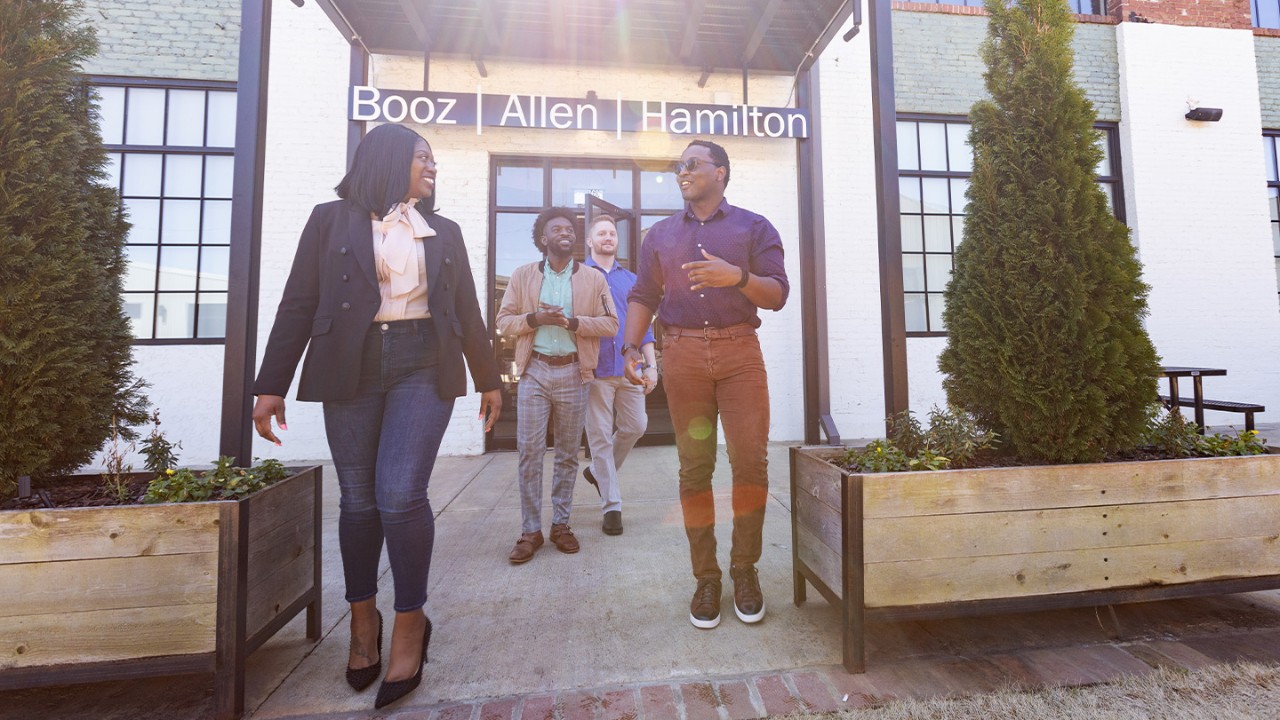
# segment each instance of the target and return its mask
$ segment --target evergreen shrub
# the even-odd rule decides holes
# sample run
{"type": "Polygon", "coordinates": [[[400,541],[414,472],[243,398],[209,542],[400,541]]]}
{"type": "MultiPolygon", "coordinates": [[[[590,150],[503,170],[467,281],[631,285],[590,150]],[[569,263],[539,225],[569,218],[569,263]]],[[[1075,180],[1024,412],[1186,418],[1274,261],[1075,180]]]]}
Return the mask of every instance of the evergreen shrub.
{"type": "Polygon", "coordinates": [[[984,78],[990,99],[974,104],[970,116],[974,164],[963,241],[956,250],[953,279],[946,290],[944,320],[950,338],[939,362],[950,404],[969,413],[1000,436],[1003,447],[1023,460],[1045,462],[1086,462],[1135,447],[1142,439],[1156,395],[1158,357],[1142,325],[1148,290],[1126,226],[1114,217],[1094,177],[1101,158],[1094,109],[1072,77],[1073,19],[1064,0],[988,0],[989,30],[982,52],[987,68],[984,78]]]}
{"type": "Polygon", "coordinates": [[[103,185],[106,159],[93,117],[90,92],[79,74],[81,64],[97,50],[92,30],[80,20],[81,4],[68,0],[0,0],[0,497],[13,493],[18,475],[46,476],[69,471],[90,460],[111,432],[113,419],[122,426],[144,423],[146,402],[132,373],[132,334],[122,308],[123,247],[128,227],[120,212],[117,191],[103,185]]]}

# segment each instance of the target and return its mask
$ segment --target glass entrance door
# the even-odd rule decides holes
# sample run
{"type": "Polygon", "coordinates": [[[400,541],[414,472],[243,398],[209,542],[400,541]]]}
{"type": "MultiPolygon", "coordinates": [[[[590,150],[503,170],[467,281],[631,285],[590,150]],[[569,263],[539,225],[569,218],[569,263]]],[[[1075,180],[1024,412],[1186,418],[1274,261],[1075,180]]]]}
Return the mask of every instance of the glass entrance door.
{"type": "MultiPolygon", "coordinates": [[[[584,223],[589,212],[593,217],[603,209],[625,214],[628,219],[618,223],[619,237],[617,261],[631,271],[646,228],[657,220],[682,209],[683,203],[668,167],[649,167],[627,160],[496,157],[492,161],[490,191],[490,242],[489,247],[490,327],[504,390],[504,409],[496,427],[486,438],[486,450],[514,449],[519,400],[516,392],[519,380],[515,359],[516,338],[505,338],[497,333],[494,321],[512,271],[523,264],[541,260],[542,255],[533,238],[533,224],[540,210],[556,205],[577,209],[579,242],[574,259],[581,261],[586,255],[584,223]]],[[[640,444],[673,444],[674,437],[661,378],[657,388],[646,399],[649,427],[640,444]]],[[[661,329],[655,325],[659,363],[661,368],[661,329]]]]}

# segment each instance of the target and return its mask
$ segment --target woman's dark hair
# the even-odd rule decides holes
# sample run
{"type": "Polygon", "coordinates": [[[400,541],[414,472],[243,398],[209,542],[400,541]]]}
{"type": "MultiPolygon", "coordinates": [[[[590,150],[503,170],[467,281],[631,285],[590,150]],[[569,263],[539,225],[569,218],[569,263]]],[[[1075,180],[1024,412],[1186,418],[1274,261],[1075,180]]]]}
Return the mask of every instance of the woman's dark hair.
{"type": "MultiPolygon", "coordinates": [[[[378,217],[383,217],[391,207],[404,200],[409,188],[409,175],[417,142],[424,139],[416,132],[402,125],[387,124],[375,127],[363,139],[357,147],[350,169],[335,189],[339,197],[350,201],[357,207],[378,217]]],[[[421,200],[419,208],[425,212],[434,212],[434,195],[421,200]]]]}
{"type": "Polygon", "coordinates": [[[726,150],[718,144],[711,141],[703,140],[695,140],[690,142],[687,147],[696,146],[707,148],[712,159],[716,166],[723,167],[726,171],[724,178],[724,185],[726,189],[730,179],[730,162],[726,150]]]}
{"type": "Polygon", "coordinates": [[[563,218],[569,221],[575,230],[575,234],[579,234],[578,219],[575,211],[566,207],[550,207],[540,213],[537,217],[534,224],[532,234],[533,243],[538,250],[545,255],[546,251],[540,241],[547,223],[556,218],[563,218]]]}

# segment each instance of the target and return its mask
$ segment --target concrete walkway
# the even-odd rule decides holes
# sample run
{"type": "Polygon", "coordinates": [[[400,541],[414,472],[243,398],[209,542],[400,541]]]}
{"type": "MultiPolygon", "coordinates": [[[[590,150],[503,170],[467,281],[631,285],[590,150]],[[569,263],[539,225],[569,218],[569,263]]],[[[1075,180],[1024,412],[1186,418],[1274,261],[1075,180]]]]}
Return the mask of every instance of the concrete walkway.
{"type": "MultiPolygon", "coordinates": [[[[726,577],[724,619],[717,630],[697,631],[686,618],[693,587],[676,487],[677,463],[673,447],[638,448],[623,469],[625,534],[614,538],[601,534],[597,494],[585,481],[577,484],[572,524],[583,548],[577,555],[562,555],[548,542],[528,564],[513,567],[505,559],[520,530],[514,453],[440,459],[431,485],[438,530],[427,607],[435,627],[422,688],[382,714],[371,711],[375,688],[354,694],[342,679],[349,639],[337,542],[337,486],[331,467],[326,467],[323,638],[318,644],[305,639],[300,617],[249,658],[247,716],[256,719],[299,718],[563,719],[668,718],[727,720],[868,705],[899,697],[978,693],[1007,685],[1091,684],[1168,663],[1190,668],[1239,658],[1280,662],[1280,592],[1119,606],[1115,616],[1092,608],[944,621],[872,624],[868,636],[869,673],[850,677],[840,667],[839,614],[811,590],[805,606],[792,605],[787,447],[770,446],[771,485],[759,575],[769,607],[766,621],[746,627],[732,615],[732,586],[726,577]]],[[[201,718],[213,715],[210,677],[188,677],[0,692],[0,718],[201,718]]],[[[721,560],[727,569],[730,481],[723,449],[715,480],[721,560]]],[[[383,558],[379,606],[391,615],[392,581],[383,558]]],[[[1263,430],[1276,438],[1276,425],[1263,430]]]]}

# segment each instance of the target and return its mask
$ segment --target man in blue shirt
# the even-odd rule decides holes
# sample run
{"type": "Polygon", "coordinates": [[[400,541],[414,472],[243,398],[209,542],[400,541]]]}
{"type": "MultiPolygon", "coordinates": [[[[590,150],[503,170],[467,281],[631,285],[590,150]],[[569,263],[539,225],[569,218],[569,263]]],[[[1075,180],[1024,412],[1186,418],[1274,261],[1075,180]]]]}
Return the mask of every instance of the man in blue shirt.
{"type": "Polygon", "coordinates": [[[601,498],[603,515],[602,531],[609,535],[622,535],[621,500],[617,471],[647,427],[645,396],[656,387],[657,373],[652,332],[647,329],[640,349],[647,365],[642,374],[643,386],[633,385],[625,378],[621,353],[626,316],[627,295],[635,284],[637,276],[616,262],[618,237],[615,219],[608,215],[598,215],[593,221],[586,237],[590,255],[584,262],[604,274],[619,315],[619,330],[613,338],[601,338],[599,356],[594,379],[588,387],[586,431],[593,461],[584,471],[584,478],[596,488],[601,498]]]}
{"type": "Polygon", "coordinates": [[[732,474],[733,525],[730,574],[734,582],[734,611],[744,623],[762,621],[765,611],[755,566],[762,552],[762,529],[768,493],[767,448],[769,433],[769,396],[766,371],[756,329],[761,324],[757,309],[781,309],[789,291],[779,234],[765,217],[728,204],[723,197],[731,174],[726,150],[712,142],[697,139],[688,145],[676,166],[676,176],[686,209],[653,225],[640,252],[637,282],[630,295],[623,351],[628,379],[636,385],[644,382],[635,369],[642,359],[638,345],[655,311],[664,326],[664,381],[678,449],[680,497],[697,588],[690,604],[690,622],[701,629],[715,628],[720,622],[721,571],[716,559],[715,514],[711,482],[717,450],[717,418],[723,425],[732,474]]]}

